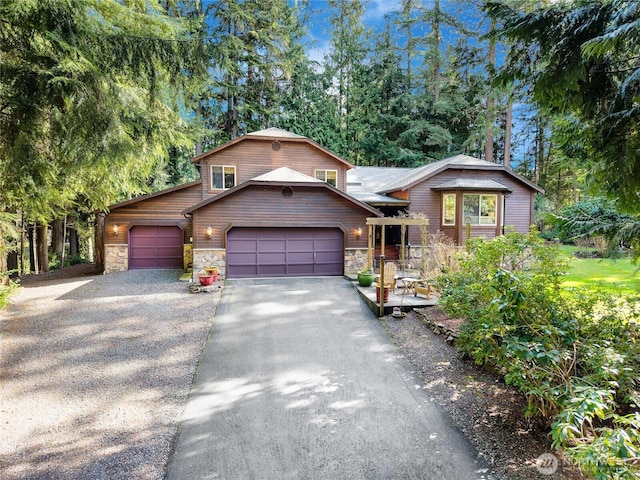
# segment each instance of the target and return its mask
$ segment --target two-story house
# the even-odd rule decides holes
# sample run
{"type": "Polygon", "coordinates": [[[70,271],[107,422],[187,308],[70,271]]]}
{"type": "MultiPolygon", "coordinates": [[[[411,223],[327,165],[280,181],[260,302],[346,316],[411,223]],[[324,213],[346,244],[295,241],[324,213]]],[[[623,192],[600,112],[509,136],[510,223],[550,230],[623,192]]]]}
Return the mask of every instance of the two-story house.
{"type": "Polygon", "coordinates": [[[191,260],[195,274],[207,266],[217,266],[229,278],[264,276],[311,275],[342,275],[353,262],[361,266],[367,253],[366,217],[383,216],[378,210],[346,194],[346,170],[353,168],[351,164],[307,138],[274,128],[243,136],[198,156],[192,160],[199,169],[201,180],[113,205],[105,220],[105,272],[139,268],[182,268],[191,260]]]}
{"type": "MultiPolygon", "coordinates": [[[[192,261],[195,275],[207,266],[217,266],[228,278],[272,276],[338,275],[355,272],[366,263],[368,248],[367,217],[395,216],[399,213],[421,212],[429,218],[429,232],[441,231],[453,238],[458,245],[465,244],[468,227],[472,236],[494,237],[501,234],[507,225],[525,233],[533,222],[534,194],[542,192],[540,188],[503,166],[464,155],[459,155],[414,169],[359,167],[353,165],[309,139],[277,128],[271,128],[243,136],[202,154],[192,160],[200,171],[200,180],[113,205],[105,220],[104,250],[105,272],[142,268],[183,268],[192,261]]],[[[399,227],[387,227],[388,244],[420,244],[420,229],[410,227],[402,240],[399,227]]]]}

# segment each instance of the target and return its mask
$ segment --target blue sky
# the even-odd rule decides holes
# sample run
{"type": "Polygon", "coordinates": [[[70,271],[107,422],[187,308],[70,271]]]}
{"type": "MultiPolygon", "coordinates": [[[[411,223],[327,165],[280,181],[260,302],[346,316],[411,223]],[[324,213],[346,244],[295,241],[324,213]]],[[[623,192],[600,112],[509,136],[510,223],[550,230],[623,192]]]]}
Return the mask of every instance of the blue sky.
{"type": "MultiPolygon", "coordinates": [[[[309,0],[309,8],[311,12],[308,37],[306,41],[308,54],[311,60],[321,61],[324,55],[329,51],[330,27],[327,17],[328,3],[324,0],[309,0]]],[[[373,36],[384,27],[384,17],[400,10],[401,6],[401,0],[370,0],[365,3],[366,8],[363,18],[363,22],[367,28],[371,29],[373,36]]],[[[468,5],[462,5],[458,0],[441,0],[441,9],[458,20],[471,30],[488,27],[481,22],[480,16],[475,8],[468,5]]],[[[458,33],[455,29],[443,25],[443,41],[446,43],[454,41],[455,37],[458,33]]],[[[424,7],[430,9],[433,5],[433,0],[423,0],[424,7]]],[[[419,35],[427,32],[416,27],[413,34],[419,35]]],[[[297,0],[289,0],[291,5],[295,4],[297,0]]]]}

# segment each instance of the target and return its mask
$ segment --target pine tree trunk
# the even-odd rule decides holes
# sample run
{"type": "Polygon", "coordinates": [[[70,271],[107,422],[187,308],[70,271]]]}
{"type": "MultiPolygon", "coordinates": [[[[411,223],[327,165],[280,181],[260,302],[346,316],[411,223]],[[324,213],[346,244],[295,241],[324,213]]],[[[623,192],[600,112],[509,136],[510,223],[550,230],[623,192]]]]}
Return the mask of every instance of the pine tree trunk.
{"type": "MultiPolygon", "coordinates": [[[[492,162],[494,161],[494,140],[493,142],[494,104],[490,87],[487,93],[486,107],[487,111],[487,124],[485,132],[485,160],[492,162]]],[[[489,64],[492,68],[495,66],[496,58],[496,40],[492,37],[489,41],[489,45],[488,60],[489,64]]],[[[492,20],[491,25],[491,30],[495,30],[495,20],[492,20]]]]}
{"type": "Polygon", "coordinates": [[[29,254],[29,262],[30,267],[29,268],[30,272],[37,274],[38,273],[37,262],[37,256],[35,255],[36,249],[36,239],[37,231],[34,224],[30,224],[28,227],[29,254]]]}
{"type": "Polygon", "coordinates": [[[72,258],[78,256],[79,252],[79,246],[77,230],[73,227],[70,226],[68,230],[69,246],[69,257],[72,258]]]}
{"type": "Polygon", "coordinates": [[[439,102],[440,67],[440,50],[439,52],[440,44],[440,0],[435,0],[434,9],[434,14],[433,29],[432,33],[434,37],[434,49],[433,56],[434,60],[433,65],[434,97],[434,103],[439,102]]]}
{"type": "Polygon", "coordinates": [[[505,132],[504,157],[504,166],[510,169],[511,151],[511,137],[512,125],[513,103],[510,98],[507,105],[506,115],[505,132]]]}
{"type": "Polygon", "coordinates": [[[101,213],[96,215],[94,236],[95,238],[95,263],[99,270],[100,271],[104,271],[105,264],[104,239],[104,231],[105,215],[101,213]]]}
{"type": "Polygon", "coordinates": [[[48,225],[42,224],[38,225],[37,246],[38,264],[40,268],[40,272],[44,273],[49,271],[49,265],[47,240],[48,234],[48,225]]]}
{"type": "Polygon", "coordinates": [[[20,276],[24,275],[25,271],[24,260],[25,235],[26,233],[25,228],[25,224],[24,211],[21,214],[21,224],[20,241],[19,264],[19,268],[18,275],[20,276]]]}
{"type": "Polygon", "coordinates": [[[64,223],[63,219],[56,219],[52,222],[51,229],[51,241],[52,251],[57,257],[60,262],[62,262],[64,247],[64,223]]]}

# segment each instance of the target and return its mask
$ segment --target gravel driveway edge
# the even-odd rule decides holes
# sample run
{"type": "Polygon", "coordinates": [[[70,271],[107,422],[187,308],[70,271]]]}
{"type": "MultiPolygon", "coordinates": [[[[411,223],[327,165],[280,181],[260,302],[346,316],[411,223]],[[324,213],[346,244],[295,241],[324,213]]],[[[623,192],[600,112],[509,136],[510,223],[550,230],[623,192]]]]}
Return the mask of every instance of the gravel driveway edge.
{"type": "Polygon", "coordinates": [[[97,276],[34,282],[22,288],[7,310],[0,312],[1,349],[0,354],[0,477],[5,480],[58,478],[73,479],[111,479],[115,478],[160,479],[164,477],[182,413],[214,319],[222,288],[210,293],[188,294],[188,284],[177,281],[179,272],[172,270],[140,270],[97,276]]]}

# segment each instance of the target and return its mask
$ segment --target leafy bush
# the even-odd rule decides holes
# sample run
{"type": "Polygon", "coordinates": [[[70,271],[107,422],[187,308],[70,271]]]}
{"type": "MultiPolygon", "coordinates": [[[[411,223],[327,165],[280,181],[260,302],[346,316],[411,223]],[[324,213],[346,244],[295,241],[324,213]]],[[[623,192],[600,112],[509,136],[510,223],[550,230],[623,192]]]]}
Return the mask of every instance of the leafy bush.
{"type": "Polygon", "coordinates": [[[525,415],[538,417],[551,427],[554,446],[566,448],[569,455],[584,470],[602,478],[640,478],[637,462],[640,450],[638,399],[640,356],[640,340],[637,326],[640,319],[640,298],[629,299],[578,291],[561,294],[560,281],[566,268],[556,248],[546,246],[534,231],[527,235],[511,233],[493,240],[475,239],[469,242],[469,253],[459,258],[461,270],[440,276],[438,285],[442,293],[441,307],[452,315],[466,317],[457,345],[479,364],[490,366],[504,376],[506,382],[517,387],[525,394],[528,403],[525,415]]]}
{"type": "Polygon", "coordinates": [[[0,309],[4,308],[9,304],[9,300],[11,295],[18,287],[18,283],[14,282],[15,281],[10,281],[8,286],[0,286],[0,309]]]}

